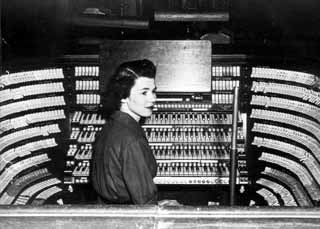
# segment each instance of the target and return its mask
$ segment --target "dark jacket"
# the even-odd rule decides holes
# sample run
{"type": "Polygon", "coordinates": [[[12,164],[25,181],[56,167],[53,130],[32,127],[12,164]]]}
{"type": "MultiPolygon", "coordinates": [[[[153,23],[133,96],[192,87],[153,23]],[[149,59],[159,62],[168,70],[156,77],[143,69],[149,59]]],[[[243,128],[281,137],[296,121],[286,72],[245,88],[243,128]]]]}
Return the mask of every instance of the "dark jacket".
{"type": "Polygon", "coordinates": [[[144,132],[139,123],[126,113],[117,111],[106,123],[102,131],[94,144],[94,153],[92,162],[91,179],[94,188],[102,200],[106,203],[146,204],[156,204],[157,198],[157,187],[152,180],[156,176],[157,168],[156,161],[149,146],[144,132]]]}

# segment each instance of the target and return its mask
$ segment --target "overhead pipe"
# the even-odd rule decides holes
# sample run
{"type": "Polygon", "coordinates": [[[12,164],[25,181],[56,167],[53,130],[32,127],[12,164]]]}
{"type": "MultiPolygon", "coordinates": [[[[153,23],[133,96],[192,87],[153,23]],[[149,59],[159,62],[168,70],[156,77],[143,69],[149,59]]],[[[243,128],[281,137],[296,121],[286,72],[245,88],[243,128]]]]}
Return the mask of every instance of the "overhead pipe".
{"type": "Polygon", "coordinates": [[[149,27],[149,22],[148,20],[133,18],[132,17],[128,18],[119,17],[115,18],[101,17],[93,17],[81,16],[77,16],[72,19],[72,24],[76,26],[98,27],[118,28],[139,29],[148,29],[149,27]]]}
{"type": "Polygon", "coordinates": [[[212,12],[198,13],[200,12],[195,13],[191,13],[172,11],[155,11],[154,16],[154,20],[157,21],[218,21],[222,22],[229,21],[229,13],[227,12],[212,12]]]}

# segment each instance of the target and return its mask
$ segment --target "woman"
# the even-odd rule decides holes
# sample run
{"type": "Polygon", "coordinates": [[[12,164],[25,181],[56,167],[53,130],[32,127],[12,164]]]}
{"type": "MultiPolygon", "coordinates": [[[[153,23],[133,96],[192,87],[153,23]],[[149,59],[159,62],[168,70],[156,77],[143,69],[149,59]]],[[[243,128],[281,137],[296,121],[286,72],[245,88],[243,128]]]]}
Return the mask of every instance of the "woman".
{"type": "Polygon", "coordinates": [[[127,62],[120,65],[110,80],[108,84],[103,103],[103,112],[107,121],[104,127],[94,145],[94,154],[92,162],[92,166],[91,177],[93,186],[98,194],[99,203],[120,204],[157,204],[157,187],[152,180],[156,175],[157,165],[143,130],[139,124],[140,119],[151,116],[153,107],[156,100],[155,90],[156,90],[155,84],[156,66],[150,61],[145,59],[127,62]]]}

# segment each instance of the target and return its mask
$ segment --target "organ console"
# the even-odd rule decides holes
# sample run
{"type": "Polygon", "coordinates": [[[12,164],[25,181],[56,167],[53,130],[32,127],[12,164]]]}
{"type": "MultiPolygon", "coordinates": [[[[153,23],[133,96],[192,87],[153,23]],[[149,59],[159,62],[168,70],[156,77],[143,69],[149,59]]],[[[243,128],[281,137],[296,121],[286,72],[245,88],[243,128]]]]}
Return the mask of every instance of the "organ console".
{"type": "MultiPolygon", "coordinates": [[[[185,204],[227,205],[229,200],[231,164],[232,138],[235,133],[235,150],[237,155],[235,184],[237,196],[235,204],[242,205],[296,206],[318,206],[320,194],[320,155],[319,78],[315,74],[287,69],[261,67],[238,61],[221,61],[210,55],[210,77],[205,79],[205,87],[199,81],[199,90],[183,91],[170,84],[162,82],[152,116],[141,123],[157,162],[158,170],[154,182],[159,185],[160,198],[174,198],[185,204]],[[234,102],[239,102],[239,108],[234,112],[234,102]],[[234,88],[239,88],[239,96],[234,95],[234,88]]],[[[53,68],[14,72],[0,76],[0,204],[19,205],[31,204],[38,205],[50,203],[92,203],[96,197],[91,189],[89,176],[91,159],[94,152],[92,145],[105,122],[98,110],[102,99],[101,89],[104,83],[100,64],[97,58],[94,62],[63,63],[53,68]]]]}

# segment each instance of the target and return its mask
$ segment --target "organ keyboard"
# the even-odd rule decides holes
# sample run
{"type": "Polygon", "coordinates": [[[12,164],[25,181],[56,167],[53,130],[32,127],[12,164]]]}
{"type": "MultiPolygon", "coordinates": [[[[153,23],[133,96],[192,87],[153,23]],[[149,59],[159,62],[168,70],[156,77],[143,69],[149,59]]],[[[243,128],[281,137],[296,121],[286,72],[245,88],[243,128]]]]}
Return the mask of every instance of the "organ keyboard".
{"type": "MultiPolygon", "coordinates": [[[[154,155],[157,161],[158,167],[157,177],[153,180],[158,184],[179,185],[225,185],[229,183],[229,167],[232,129],[232,112],[220,111],[215,110],[209,94],[198,94],[196,95],[184,93],[172,95],[166,93],[163,97],[160,92],[157,99],[153,114],[150,118],[147,118],[142,126],[145,132],[154,155]]],[[[240,177],[236,179],[240,184],[240,177]]],[[[243,179],[241,183],[247,183],[243,179]]]]}

